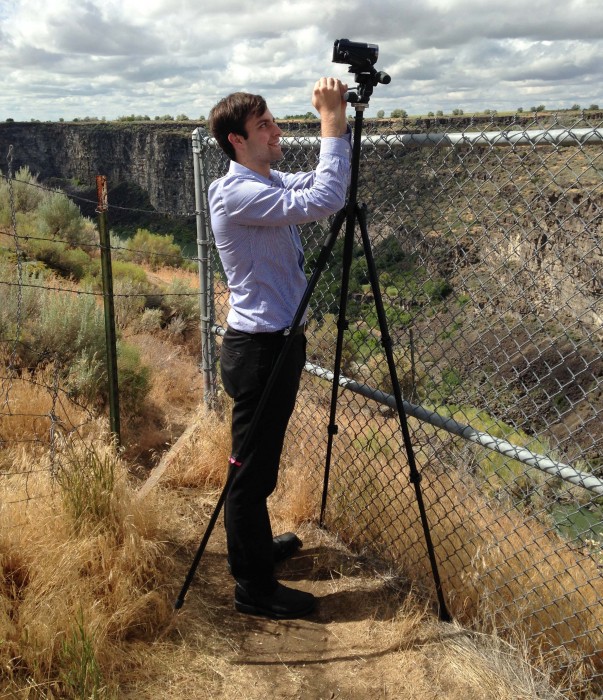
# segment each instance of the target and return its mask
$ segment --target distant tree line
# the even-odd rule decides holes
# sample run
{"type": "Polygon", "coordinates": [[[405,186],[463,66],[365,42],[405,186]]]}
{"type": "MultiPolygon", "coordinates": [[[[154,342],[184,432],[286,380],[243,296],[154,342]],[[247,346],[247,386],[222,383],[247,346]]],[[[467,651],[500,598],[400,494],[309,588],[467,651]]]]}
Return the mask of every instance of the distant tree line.
{"type": "MultiPolygon", "coordinates": [[[[122,115],[113,120],[108,120],[104,117],[74,117],[71,122],[89,123],[110,121],[125,122],[147,122],[151,121],[172,122],[185,122],[191,119],[185,114],[179,114],[175,116],[169,114],[157,115],[152,118],[148,115],[136,114],[122,115]]],[[[576,103],[568,108],[554,108],[547,110],[544,104],[534,105],[529,108],[529,112],[536,113],[548,111],[560,112],[567,111],[600,111],[599,104],[594,103],[585,109],[576,103]]],[[[287,115],[278,119],[293,121],[315,120],[319,118],[311,111],[304,114],[295,114],[287,115]]],[[[406,109],[396,108],[389,113],[389,118],[396,119],[404,119],[410,117],[406,109]]],[[[429,111],[426,116],[431,118],[448,116],[442,109],[435,111],[429,111]]],[[[487,108],[480,112],[473,113],[494,116],[498,115],[498,110],[487,108]]],[[[455,108],[450,111],[449,116],[463,116],[466,112],[461,108],[455,108]]],[[[377,119],[386,118],[385,110],[381,109],[377,113],[377,119]]],[[[516,113],[524,113],[524,108],[520,106],[516,109],[516,113]]],[[[202,114],[197,121],[206,122],[206,117],[202,114]]],[[[15,122],[13,118],[7,117],[5,122],[15,122]]],[[[30,122],[40,122],[40,120],[32,118],[30,122]]],[[[66,121],[63,117],[57,120],[62,123],[66,121]]]]}
{"type": "MultiPolygon", "coordinates": [[[[583,108],[578,104],[574,104],[568,108],[553,109],[548,111],[583,111],[599,111],[600,105],[592,103],[588,108],[583,108]]],[[[408,113],[405,109],[397,108],[390,112],[389,118],[397,119],[409,117],[408,113]]],[[[547,110],[544,104],[530,106],[530,112],[543,112],[547,110]]],[[[428,112],[426,117],[443,117],[447,114],[442,110],[428,112]]],[[[463,116],[465,113],[463,109],[459,108],[453,108],[450,113],[451,116],[463,116]]],[[[480,113],[487,115],[495,116],[499,113],[497,109],[491,109],[487,108],[480,113]]],[[[382,109],[377,112],[377,118],[382,119],[386,117],[385,110],[382,109]]],[[[523,107],[518,107],[516,110],[517,113],[522,113],[525,111],[523,107]]],[[[479,111],[474,114],[479,114],[479,111]]]]}
{"type": "MultiPolygon", "coordinates": [[[[61,123],[68,121],[79,123],[95,123],[111,121],[124,122],[141,122],[156,121],[185,122],[191,119],[185,114],[180,114],[176,116],[168,114],[162,115],[158,115],[152,118],[148,115],[130,114],[132,115],[123,115],[118,117],[114,120],[107,120],[106,117],[87,116],[83,117],[75,117],[70,120],[62,117],[57,120],[61,123]]],[[[197,120],[202,122],[206,121],[205,116],[201,115],[197,120]]],[[[9,117],[4,120],[7,122],[15,122],[14,118],[9,117]]],[[[30,122],[39,122],[42,120],[32,118],[30,122]]]]}

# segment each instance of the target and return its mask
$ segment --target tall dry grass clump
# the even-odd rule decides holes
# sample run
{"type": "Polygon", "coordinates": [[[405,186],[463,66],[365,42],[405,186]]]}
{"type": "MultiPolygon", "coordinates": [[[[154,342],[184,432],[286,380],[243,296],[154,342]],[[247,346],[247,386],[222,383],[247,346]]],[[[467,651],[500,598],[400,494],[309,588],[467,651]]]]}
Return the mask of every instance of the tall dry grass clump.
{"type": "Polygon", "coordinates": [[[129,671],[128,643],[138,639],[151,639],[171,618],[167,587],[172,565],[160,540],[156,504],[136,502],[124,466],[105,436],[89,445],[66,442],[54,457],[55,479],[48,461],[35,473],[24,475],[27,465],[15,465],[14,478],[2,480],[0,523],[0,657],[5,691],[24,692],[19,697],[44,698],[112,698],[120,675],[129,671]],[[37,500],[28,501],[30,490],[37,492],[37,500]]]}
{"type": "Polygon", "coordinates": [[[65,399],[64,392],[53,392],[55,366],[48,366],[42,371],[35,373],[24,372],[18,375],[9,376],[4,382],[4,390],[10,392],[10,410],[0,411],[0,443],[7,445],[25,443],[31,446],[38,444],[46,448],[52,425],[51,415],[54,417],[54,425],[57,431],[69,431],[91,419],[89,414],[83,407],[65,399]]]}
{"type": "Polygon", "coordinates": [[[173,459],[162,480],[162,485],[173,488],[197,488],[207,492],[215,491],[222,487],[226,478],[231,445],[229,410],[228,406],[222,406],[214,411],[202,405],[196,411],[185,439],[174,452],[173,459]]]}

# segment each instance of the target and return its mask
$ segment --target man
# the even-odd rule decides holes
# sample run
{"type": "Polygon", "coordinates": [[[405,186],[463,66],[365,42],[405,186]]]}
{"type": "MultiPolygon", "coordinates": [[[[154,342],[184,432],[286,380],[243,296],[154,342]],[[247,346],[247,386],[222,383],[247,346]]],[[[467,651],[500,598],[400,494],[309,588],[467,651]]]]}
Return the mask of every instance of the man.
{"type": "Polygon", "coordinates": [[[210,184],[209,203],[213,231],[230,290],[230,308],[221,350],[221,373],[225,391],[233,398],[232,421],[232,456],[237,456],[267,381],[290,332],[295,336],[247,450],[238,463],[232,457],[230,469],[236,471],[225,502],[224,515],[230,568],[235,580],[235,607],[240,612],[284,619],[306,616],[316,607],[313,595],[286,587],[275,580],[274,563],[292,554],[301,543],[292,533],[273,539],[266,500],[276,487],[279,463],[287,425],[292,413],[305,360],[306,342],[304,326],[289,328],[307,285],[303,267],[303,252],[297,225],[326,217],[343,208],[349,179],[351,148],[343,97],[348,87],[335,78],[321,78],[314,86],[312,101],[321,118],[321,146],[319,162],[314,172],[291,174],[270,169],[282,156],[280,141],[281,132],[262,97],[237,91],[217,103],[210,113],[210,130],[231,161],[228,174],[210,184]]]}

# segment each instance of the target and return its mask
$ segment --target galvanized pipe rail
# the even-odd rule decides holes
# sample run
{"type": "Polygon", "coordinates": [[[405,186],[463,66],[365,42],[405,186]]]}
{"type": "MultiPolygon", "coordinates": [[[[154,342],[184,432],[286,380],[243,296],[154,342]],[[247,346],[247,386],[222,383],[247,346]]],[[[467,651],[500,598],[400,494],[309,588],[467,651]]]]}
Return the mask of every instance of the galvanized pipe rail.
{"type": "MultiPolygon", "coordinates": [[[[466,425],[419,406],[403,401],[405,413],[429,424],[482,446],[568,482],[586,489],[603,497],[603,481],[591,474],[577,470],[571,466],[532,452],[526,448],[518,446],[466,425]]],[[[341,386],[391,408],[396,408],[394,396],[342,376],[338,381],[341,386]]],[[[314,375],[333,382],[333,372],[311,363],[306,363],[305,369],[314,375]]]]}
{"type": "MultiPolygon", "coordinates": [[[[598,128],[555,129],[479,132],[437,133],[407,133],[383,135],[366,135],[362,137],[362,145],[385,146],[400,145],[408,147],[452,147],[460,145],[483,146],[502,146],[511,147],[523,145],[538,146],[574,146],[603,142],[603,129],[598,128]]],[[[310,147],[314,148],[319,146],[321,137],[307,136],[281,137],[282,146],[310,147]]],[[[197,129],[192,136],[211,148],[218,146],[214,138],[203,134],[197,129]]]]}

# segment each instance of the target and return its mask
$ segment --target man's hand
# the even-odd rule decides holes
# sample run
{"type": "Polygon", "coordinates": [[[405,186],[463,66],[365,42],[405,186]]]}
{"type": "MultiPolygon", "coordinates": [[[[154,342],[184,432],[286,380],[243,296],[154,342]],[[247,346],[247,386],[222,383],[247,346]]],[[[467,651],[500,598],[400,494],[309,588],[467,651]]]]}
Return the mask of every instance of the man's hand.
{"type": "Polygon", "coordinates": [[[332,136],[338,137],[345,133],[347,129],[346,108],[347,104],[344,99],[344,95],[348,88],[347,84],[342,83],[339,79],[323,77],[316,82],[313,92],[312,103],[319,113],[321,118],[321,134],[323,137],[332,136]]]}

